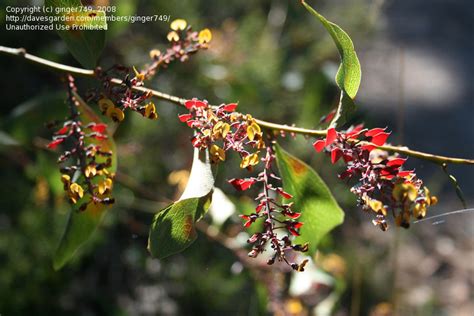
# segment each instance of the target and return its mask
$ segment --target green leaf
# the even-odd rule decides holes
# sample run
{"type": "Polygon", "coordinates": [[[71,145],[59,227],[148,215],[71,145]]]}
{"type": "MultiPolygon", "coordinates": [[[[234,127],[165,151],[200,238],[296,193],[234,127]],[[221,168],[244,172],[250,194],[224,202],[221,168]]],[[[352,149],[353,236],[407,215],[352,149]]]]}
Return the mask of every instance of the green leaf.
{"type": "Polygon", "coordinates": [[[336,115],[331,124],[332,126],[336,126],[336,123],[341,124],[343,119],[347,119],[347,116],[353,112],[355,108],[353,101],[359,88],[361,80],[361,67],[352,41],[348,34],[336,24],[329,21],[305,2],[302,1],[303,6],[322,23],[332,38],[338,49],[341,59],[341,63],[336,76],[335,80],[341,91],[341,98],[336,115]]]}
{"type": "MultiPolygon", "coordinates": [[[[87,241],[97,228],[107,211],[111,207],[98,203],[89,203],[87,207],[84,211],[79,211],[76,206],[71,209],[61,240],[53,258],[53,266],[55,270],[58,270],[66,264],[75,254],[78,249],[87,241]]],[[[117,159],[116,155],[115,144],[111,135],[107,133],[107,139],[99,140],[87,138],[86,146],[92,143],[101,147],[102,151],[112,151],[112,164],[108,171],[114,173],[117,167],[117,159]]],[[[75,93],[75,97],[79,103],[78,108],[82,122],[84,126],[91,122],[101,123],[100,119],[90,107],[75,93]]],[[[79,206],[90,199],[90,194],[86,193],[83,198],[78,201],[75,205],[79,206]]],[[[106,177],[104,175],[100,176],[95,176],[93,182],[103,181],[106,177]]],[[[96,157],[97,164],[105,161],[105,158],[100,157],[96,157]]],[[[82,182],[84,176],[80,175],[76,182],[82,182]]]]}
{"type": "Polygon", "coordinates": [[[300,244],[309,243],[309,255],[314,254],[321,239],[331,230],[342,223],[344,218],[344,213],[336,201],[326,185],[316,172],[307,164],[286,152],[277,144],[275,144],[276,159],[281,178],[283,182],[284,190],[294,196],[294,210],[302,213],[299,220],[305,224],[300,230],[300,236],[295,239],[295,242],[300,244]]]}
{"type": "Polygon", "coordinates": [[[211,165],[208,151],[201,151],[195,148],[193,164],[189,180],[186,188],[179,200],[172,204],[161,210],[155,216],[150,231],[148,243],[148,249],[152,256],[161,259],[180,252],[190,246],[197,238],[195,223],[203,217],[209,208],[213,191],[215,171],[211,165]]]}
{"type": "Polygon", "coordinates": [[[180,252],[190,246],[197,239],[197,233],[195,228],[195,224],[206,212],[210,205],[212,192],[206,196],[201,198],[191,198],[178,201],[170,205],[156,214],[151,227],[148,244],[148,249],[153,257],[161,259],[180,252]]]}
{"type": "Polygon", "coordinates": [[[103,49],[105,44],[107,25],[105,12],[96,10],[88,11],[81,11],[82,4],[80,0],[45,0],[45,7],[52,7],[54,12],[51,14],[55,17],[59,17],[67,20],[55,22],[55,28],[60,36],[66,44],[70,52],[81,65],[87,68],[95,68],[99,57],[103,49]],[[76,12],[68,12],[67,9],[76,9],[76,12]],[[77,26],[81,27],[78,30],[77,26]]]}

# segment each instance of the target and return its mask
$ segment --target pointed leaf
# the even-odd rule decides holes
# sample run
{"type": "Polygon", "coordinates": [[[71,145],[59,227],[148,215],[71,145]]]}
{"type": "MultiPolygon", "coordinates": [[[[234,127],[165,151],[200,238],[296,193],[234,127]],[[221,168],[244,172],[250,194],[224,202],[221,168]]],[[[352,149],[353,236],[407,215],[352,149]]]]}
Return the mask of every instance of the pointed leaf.
{"type": "MultiPolygon", "coordinates": [[[[87,241],[97,228],[109,207],[103,204],[90,203],[84,211],[80,211],[75,207],[71,209],[61,240],[53,258],[53,267],[57,270],[66,264],[74,255],[79,248],[87,241]]],[[[86,146],[93,143],[100,146],[102,151],[112,151],[112,164],[108,171],[113,174],[116,170],[117,164],[117,160],[115,152],[115,144],[111,135],[104,131],[108,137],[104,139],[87,138],[86,146]]],[[[79,104],[78,109],[84,126],[89,123],[94,122],[98,124],[102,124],[101,120],[89,106],[81,99],[79,95],[74,95],[79,104]]],[[[90,195],[84,193],[84,197],[75,205],[80,206],[84,201],[89,201],[90,195]]],[[[101,181],[105,180],[105,176],[95,176],[94,181],[101,181]]],[[[95,160],[99,163],[104,162],[100,159],[106,159],[98,156],[95,160]]],[[[80,175],[76,182],[82,182],[81,178],[84,175],[80,175]]]]}
{"type": "Polygon", "coordinates": [[[295,239],[295,243],[302,244],[309,242],[309,255],[314,254],[321,239],[331,230],[342,223],[344,218],[344,213],[334,198],[326,185],[316,172],[307,164],[286,152],[277,144],[275,144],[276,159],[285,190],[294,196],[294,209],[300,211],[301,215],[297,220],[305,224],[300,230],[300,236],[295,239]]]}
{"type": "Polygon", "coordinates": [[[45,0],[45,6],[53,8],[54,15],[65,19],[55,23],[60,29],[56,28],[59,35],[63,39],[71,53],[80,64],[87,68],[95,68],[97,60],[105,44],[105,33],[107,29],[106,15],[104,11],[92,10],[81,10],[82,5],[80,0],[45,0]],[[77,12],[68,12],[61,9],[76,9],[77,12]]]}
{"type": "Polygon", "coordinates": [[[359,88],[361,80],[361,67],[352,41],[348,34],[336,24],[329,21],[305,2],[302,1],[303,6],[322,23],[332,38],[338,49],[341,59],[341,63],[335,78],[337,84],[341,90],[341,99],[336,114],[330,125],[334,127],[342,124],[342,121],[347,119],[347,116],[351,114],[355,108],[353,101],[359,88]]]}
{"type": "Polygon", "coordinates": [[[201,219],[206,213],[210,206],[214,183],[214,179],[215,171],[210,162],[209,152],[195,149],[193,164],[189,180],[186,188],[179,200],[158,212],[155,216],[150,230],[148,244],[148,249],[152,256],[161,259],[180,252],[187,248],[194,242],[197,237],[195,223],[201,219]]]}
{"type": "Polygon", "coordinates": [[[191,198],[178,201],[170,205],[156,214],[150,231],[148,243],[148,249],[152,256],[161,259],[180,252],[190,246],[197,239],[197,233],[195,228],[195,224],[207,211],[210,206],[212,191],[208,195],[200,198],[191,198]]]}

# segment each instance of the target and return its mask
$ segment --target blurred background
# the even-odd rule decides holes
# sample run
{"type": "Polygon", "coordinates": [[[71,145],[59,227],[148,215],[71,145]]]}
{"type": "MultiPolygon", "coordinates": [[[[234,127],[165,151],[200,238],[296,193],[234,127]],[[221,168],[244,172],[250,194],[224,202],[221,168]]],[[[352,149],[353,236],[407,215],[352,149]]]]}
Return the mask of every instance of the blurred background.
{"type": "MultiPolygon", "coordinates": [[[[368,215],[355,208],[355,199],[335,175],[338,169],[312,150],[310,141],[298,136],[294,141],[282,140],[284,147],[319,171],[346,212],[346,221],[323,242],[319,253],[304,274],[288,275],[249,268],[222,242],[201,234],[196,242],[184,252],[163,260],[152,260],[145,249],[152,215],[180,195],[192,162],[191,131],[177,120],[178,108],[165,102],[156,102],[160,118],[156,123],[131,112],[115,133],[119,159],[118,183],[115,188],[116,204],[78,258],[57,273],[52,270],[51,257],[61,235],[68,210],[56,164],[56,153],[43,149],[51,134],[44,123],[65,117],[64,90],[60,75],[13,57],[2,55],[0,142],[0,315],[269,315],[269,307],[279,306],[278,315],[474,315],[474,215],[470,211],[413,224],[409,230],[392,229],[384,233],[372,225],[368,215]]],[[[351,35],[361,61],[363,74],[355,122],[364,121],[368,127],[390,126],[392,143],[443,155],[474,158],[474,99],[472,82],[474,2],[467,0],[446,1],[440,0],[321,0],[308,2],[351,35]]],[[[275,0],[242,1],[193,0],[165,1],[111,0],[121,15],[170,14],[172,19],[184,18],[198,30],[207,26],[214,32],[211,47],[185,63],[175,63],[157,75],[148,87],[187,98],[205,98],[214,103],[239,101],[239,110],[262,119],[316,129],[321,116],[329,112],[339,100],[333,78],[338,66],[337,50],[321,25],[297,1],[275,0]]],[[[105,68],[117,63],[140,66],[149,62],[148,52],[153,48],[166,49],[167,22],[140,24],[111,23],[100,65],[105,68]]],[[[202,228],[220,230],[224,237],[239,243],[246,239],[237,214],[252,207],[250,198],[237,195],[225,179],[243,175],[238,168],[220,168],[216,186],[222,190],[202,228]]],[[[50,32],[13,32],[4,30],[6,5],[42,5],[41,1],[2,0],[0,10],[1,21],[0,46],[23,47],[32,54],[70,65],[78,65],[56,33],[50,32]]],[[[408,166],[413,167],[441,202],[430,210],[429,217],[463,208],[450,181],[439,166],[410,158],[408,166]]],[[[474,201],[474,169],[463,165],[447,169],[456,177],[471,208],[474,201]]],[[[83,93],[97,84],[91,80],[77,79],[83,93]]],[[[237,159],[227,163],[237,166],[237,159]]]]}

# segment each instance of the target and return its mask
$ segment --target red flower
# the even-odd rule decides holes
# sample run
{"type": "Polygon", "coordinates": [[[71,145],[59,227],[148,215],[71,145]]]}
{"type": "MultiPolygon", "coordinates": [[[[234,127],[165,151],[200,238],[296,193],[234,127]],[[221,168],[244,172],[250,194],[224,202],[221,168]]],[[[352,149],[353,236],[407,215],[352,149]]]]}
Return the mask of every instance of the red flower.
{"type": "Polygon", "coordinates": [[[240,215],[238,216],[245,220],[247,221],[244,223],[244,227],[248,227],[259,217],[255,214],[250,214],[252,215],[240,215]]]}
{"type": "Polygon", "coordinates": [[[335,129],[334,128],[330,128],[329,130],[328,128],[326,139],[324,140],[318,140],[313,143],[313,146],[317,152],[321,152],[325,147],[330,145],[335,141],[337,137],[337,133],[335,129]]]}
{"type": "Polygon", "coordinates": [[[67,133],[69,129],[69,126],[64,126],[64,127],[57,131],[56,134],[58,135],[62,135],[67,133]]]}
{"type": "Polygon", "coordinates": [[[178,115],[180,121],[182,122],[186,122],[192,118],[192,114],[181,114],[183,115],[178,115]]]}
{"type": "Polygon", "coordinates": [[[369,141],[378,146],[380,146],[384,145],[390,134],[385,132],[385,128],[375,128],[368,131],[364,134],[368,139],[369,141]]]}
{"type": "MultiPolygon", "coordinates": [[[[342,150],[336,147],[337,148],[332,149],[331,154],[331,161],[334,165],[343,155],[343,154],[342,150]]],[[[347,159],[349,158],[345,158],[345,160],[347,159]]]]}
{"type": "Polygon", "coordinates": [[[99,133],[104,133],[106,131],[107,125],[102,123],[98,123],[100,124],[96,124],[91,127],[91,131],[92,130],[99,133]]]}
{"type": "Polygon", "coordinates": [[[408,170],[406,171],[400,171],[398,174],[399,177],[405,178],[409,178],[413,176],[414,174],[414,170],[408,170]]]}
{"type": "Polygon", "coordinates": [[[284,210],[283,209],[282,214],[289,217],[293,219],[295,219],[301,216],[301,213],[297,212],[287,211],[289,210],[284,210]]]}
{"type": "Polygon", "coordinates": [[[300,236],[300,235],[296,230],[292,228],[288,228],[288,231],[294,236],[300,236]]]}
{"type": "Polygon", "coordinates": [[[303,225],[303,223],[301,222],[295,222],[293,226],[294,228],[298,229],[302,227],[303,225]]]}
{"type": "Polygon", "coordinates": [[[234,186],[234,188],[238,190],[239,191],[243,191],[248,189],[255,183],[255,179],[251,178],[243,179],[234,179],[236,178],[229,180],[228,182],[234,186]]]}
{"type": "Polygon", "coordinates": [[[400,167],[404,164],[407,159],[405,158],[395,158],[390,160],[389,160],[386,165],[389,166],[396,167],[400,167]]]}
{"type": "Polygon", "coordinates": [[[336,132],[335,128],[330,128],[329,130],[328,128],[326,139],[326,146],[328,146],[334,142],[336,140],[337,136],[337,132],[336,132]]]}
{"type": "Polygon", "coordinates": [[[191,109],[193,106],[197,108],[201,107],[204,108],[208,106],[207,102],[205,102],[195,99],[191,100],[186,100],[184,104],[187,109],[191,109]]]}
{"type": "Polygon", "coordinates": [[[291,199],[293,196],[290,194],[284,191],[280,188],[277,188],[276,191],[279,194],[284,198],[287,199],[291,199]]]}
{"type": "Polygon", "coordinates": [[[318,140],[313,143],[313,146],[317,152],[321,152],[325,147],[325,140],[318,140]]]}
{"type": "Polygon", "coordinates": [[[50,142],[47,146],[48,148],[53,149],[57,147],[57,145],[58,145],[64,141],[66,139],[64,138],[60,138],[56,139],[50,142]]]}
{"type": "Polygon", "coordinates": [[[232,104],[228,104],[223,107],[223,110],[227,112],[234,112],[236,108],[239,105],[236,103],[230,103],[232,104]]]}
{"type": "Polygon", "coordinates": [[[263,201],[256,207],[256,211],[258,214],[265,205],[265,201],[263,201]]]}
{"type": "Polygon", "coordinates": [[[364,135],[368,137],[371,137],[383,132],[387,129],[385,128],[374,128],[370,130],[365,133],[364,135]]]}
{"type": "Polygon", "coordinates": [[[369,152],[370,152],[378,147],[374,146],[375,145],[362,145],[361,148],[368,151],[369,152]]]}
{"type": "Polygon", "coordinates": [[[359,124],[346,132],[346,137],[350,139],[357,139],[362,131],[364,126],[362,125],[364,124],[359,124]]]}
{"type": "Polygon", "coordinates": [[[94,134],[95,139],[99,140],[103,140],[107,139],[107,136],[105,135],[100,134],[96,134],[95,136],[94,134]]]}
{"type": "Polygon", "coordinates": [[[288,231],[294,236],[300,236],[299,232],[296,230],[303,226],[303,223],[301,222],[287,222],[286,226],[287,226],[288,231]]]}

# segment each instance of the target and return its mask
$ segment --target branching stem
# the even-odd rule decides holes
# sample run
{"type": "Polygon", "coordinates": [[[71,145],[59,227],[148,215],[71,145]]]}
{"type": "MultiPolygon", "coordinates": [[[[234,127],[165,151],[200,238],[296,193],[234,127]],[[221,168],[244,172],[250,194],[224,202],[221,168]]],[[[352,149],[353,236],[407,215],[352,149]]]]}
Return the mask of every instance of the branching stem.
{"type": "MultiPolygon", "coordinates": [[[[19,57],[36,64],[42,65],[52,70],[64,72],[74,75],[89,77],[95,77],[97,73],[93,70],[85,69],[62,64],[58,63],[27,53],[24,48],[13,48],[0,46],[0,53],[19,57]]],[[[437,155],[409,149],[408,147],[402,146],[382,145],[384,146],[376,146],[380,149],[432,162],[440,165],[447,164],[463,164],[474,165],[474,159],[467,159],[437,155]]],[[[256,119],[257,123],[261,126],[268,129],[315,137],[322,137],[326,135],[326,130],[315,130],[279,124],[256,119]]],[[[133,90],[147,93],[151,93],[154,97],[179,105],[184,105],[186,99],[171,95],[158,91],[142,87],[132,86],[133,90]]],[[[124,85],[123,80],[116,78],[112,78],[110,82],[116,85],[124,85]]]]}

